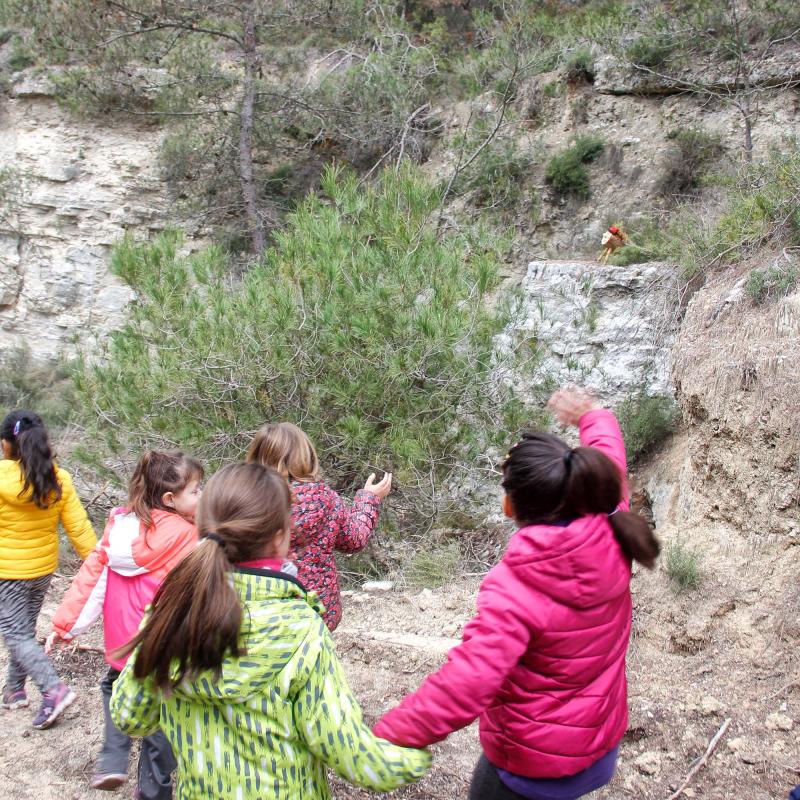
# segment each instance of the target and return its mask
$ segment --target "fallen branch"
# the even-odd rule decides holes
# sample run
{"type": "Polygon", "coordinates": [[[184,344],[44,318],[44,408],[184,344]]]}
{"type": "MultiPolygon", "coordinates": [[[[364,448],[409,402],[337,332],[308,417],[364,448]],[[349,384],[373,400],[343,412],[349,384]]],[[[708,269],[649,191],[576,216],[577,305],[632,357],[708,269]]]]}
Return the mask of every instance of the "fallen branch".
{"type": "Polygon", "coordinates": [[[77,651],[97,653],[105,656],[105,649],[102,647],[79,643],[75,643],[69,648],[73,654],[77,651]]]}
{"type": "Polygon", "coordinates": [[[732,718],[727,718],[710,742],[703,756],[698,759],[690,770],[685,779],[678,789],[667,799],[670,800],[677,800],[684,791],[689,785],[692,779],[699,770],[706,765],[707,761],[714,751],[730,725],[732,718]]]}

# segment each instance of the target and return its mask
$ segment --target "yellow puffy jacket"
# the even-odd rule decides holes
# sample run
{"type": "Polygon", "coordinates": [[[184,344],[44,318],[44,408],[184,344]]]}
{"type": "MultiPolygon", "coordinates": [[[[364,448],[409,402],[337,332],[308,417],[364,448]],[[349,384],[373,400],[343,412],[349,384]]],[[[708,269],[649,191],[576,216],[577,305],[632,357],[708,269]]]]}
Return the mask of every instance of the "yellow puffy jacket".
{"type": "Polygon", "coordinates": [[[40,509],[32,501],[19,497],[25,480],[17,460],[0,459],[0,579],[34,579],[54,572],[58,565],[58,524],[60,520],[74,548],[83,560],[97,544],[93,528],[79,499],[69,474],[56,466],[56,477],[62,489],[62,498],[47,509],[40,509]]]}

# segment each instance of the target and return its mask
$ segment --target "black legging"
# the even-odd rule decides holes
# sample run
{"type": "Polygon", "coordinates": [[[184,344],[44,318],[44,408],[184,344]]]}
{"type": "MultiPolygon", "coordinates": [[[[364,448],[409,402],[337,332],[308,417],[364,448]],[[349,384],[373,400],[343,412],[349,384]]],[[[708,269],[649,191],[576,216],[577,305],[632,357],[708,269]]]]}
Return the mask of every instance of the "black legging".
{"type": "Polygon", "coordinates": [[[484,754],[482,754],[475,768],[470,786],[469,800],[525,800],[522,796],[509,789],[500,779],[495,768],[488,760],[484,754]]]}

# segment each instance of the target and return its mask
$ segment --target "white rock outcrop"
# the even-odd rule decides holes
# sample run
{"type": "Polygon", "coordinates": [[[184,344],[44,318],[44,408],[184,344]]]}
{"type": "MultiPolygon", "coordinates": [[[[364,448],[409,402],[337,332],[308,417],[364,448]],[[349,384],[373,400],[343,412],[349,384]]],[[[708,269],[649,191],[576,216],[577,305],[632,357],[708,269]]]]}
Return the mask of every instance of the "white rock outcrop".
{"type": "Polygon", "coordinates": [[[112,126],[96,119],[75,120],[54,101],[52,84],[43,77],[21,75],[0,109],[0,162],[4,167],[0,180],[0,348],[3,353],[23,344],[35,359],[50,359],[73,349],[76,343],[98,338],[119,325],[132,293],[107,271],[110,247],[130,229],[139,239],[164,227],[167,201],[157,162],[161,131],[153,125],[115,119],[112,126]]]}
{"type": "Polygon", "coordinates": [[[535,337],[541,354],[540,360],[531,374],[519,376],[534,389],[544,380],[559,384],[570,382],[592,387],[604,403],[614,406],[645,385],[650,393],[671,393],[670,370],[670,353],[678,325],[679,271],[673,264],[651,263],[623,266],[604,266],[594,262],[572,261],[534,261],[529,264],[521,285],[521,314],[508,336],[510,340],[521,335],[535,337]]]}

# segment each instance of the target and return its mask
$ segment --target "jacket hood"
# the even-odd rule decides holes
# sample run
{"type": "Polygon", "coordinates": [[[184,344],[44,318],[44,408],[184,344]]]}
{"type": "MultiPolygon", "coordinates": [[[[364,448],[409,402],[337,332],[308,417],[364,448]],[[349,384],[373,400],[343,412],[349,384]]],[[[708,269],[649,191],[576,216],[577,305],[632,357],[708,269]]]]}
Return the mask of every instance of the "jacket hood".
{"type": "Polygon", "coordinates": [[[324,626],[322,615],[324,610],[315,593],[306,591],[300,582],[286,574],[263,569],[238,567],[232,574],[232,581],[243,607],[240,641],[245,655],[238,658],[225,657],[219,677],[210,672],[203,673],[191,680],[186,680],[173,690],[177,696],[207,703],[241,704],[251,700],[259,703],[259,711],[271,684],[291,681],[296,669],[286,667],[303,657],[314,660],[316,653],[310,650],[313,641],[318,648],[324,626]],[[285,613],[288,606],[306,605],[308,613],[300,616],[285,613]]]}
{"type": "Polygon", "coordinates": [[[608,601],[628,591],[631,572],[630,562],[622,552],[606,515],[593,515],[579,518],[565,527],[546,525],[536,525],[522,528],[512,537],[504,561],[521,581],[535,590],[546,594],[562,604],[575,608],[589,608],[608,601]]]}

